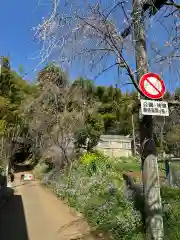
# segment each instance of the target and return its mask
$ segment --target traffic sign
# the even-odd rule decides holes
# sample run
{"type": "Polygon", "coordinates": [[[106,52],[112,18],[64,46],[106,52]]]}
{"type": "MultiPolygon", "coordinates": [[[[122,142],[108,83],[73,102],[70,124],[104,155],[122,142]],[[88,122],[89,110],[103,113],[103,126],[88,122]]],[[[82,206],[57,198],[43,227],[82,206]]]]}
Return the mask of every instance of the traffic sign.
{"type": "Polygon", "coordinates": [[[169,114],[168,103],[164,101],[149,100],[145,100],[141,99],[141,110],[143,115],[147,115],[162,116],[169,116],[169,114]]]}
{"type": "Polygon", "coordinates": [[[144,74],[140,80],[139,85],[141,92],[147,97],[151,99],[158,99],[162,98],[165,93],[166,90],[164,82],[160,77],[160,76],[154,73],[146,73],[148,74],[144,74]]]}

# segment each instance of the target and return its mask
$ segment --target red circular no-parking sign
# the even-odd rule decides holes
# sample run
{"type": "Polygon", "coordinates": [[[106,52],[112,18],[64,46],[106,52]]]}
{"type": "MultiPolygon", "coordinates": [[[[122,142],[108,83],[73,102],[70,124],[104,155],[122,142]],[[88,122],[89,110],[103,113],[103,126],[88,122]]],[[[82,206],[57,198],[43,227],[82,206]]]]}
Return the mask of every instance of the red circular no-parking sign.
{"type": "Polygon", "coordinates": [[[164,82],[160,77],[158,74],[152,73],[146,73],[148,74],[144,74],[140,80],[139,85],[141,92],[147,97],[151,99],[158,99],[162,98],[165,93],[166,90],[164,82]]]}

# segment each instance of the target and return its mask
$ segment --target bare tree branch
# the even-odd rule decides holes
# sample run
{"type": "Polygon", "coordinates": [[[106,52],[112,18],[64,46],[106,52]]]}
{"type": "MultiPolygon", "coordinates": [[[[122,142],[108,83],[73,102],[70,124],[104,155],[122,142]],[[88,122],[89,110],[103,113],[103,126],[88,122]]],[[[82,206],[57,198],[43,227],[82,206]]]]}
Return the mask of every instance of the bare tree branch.
{"type": "Polygon", "coordinates": [[[163,4],[170,6],[172,6],[178,9],[179,11],[180,9],[180,4],[178,4],[173,1],[168,1],[170,2],[166,2],[163,4]]]}
{"type": "MultiPolygon", "coordinates": [[[[87,1],[72,1],[74,0],[68,2],[64,11],[62,10],[63,6],[59,3],[60,8],[56,10],[56,14],[51,16],[36,28],[36,37],[43,43],[42,56],[43,60],[51,55],[53,57],[62,65],[66,67],[72,67],[74,61],[85,65],[82,67],[83,71],[91,71],[96,77],[109,70],[112,63],[118,60],[117,69],[123,69],[122,74],[126,73],[129,77],[137,90],[140,91],[136,80],[135,73],[139,73],[140,69],[135,70],[130,67],[131,65],[127,56],[128,50],[132,57],[135,42],[131,34],[132,20],[133,20],[131,15],[132,11],[131,5],[133,1],[123,1],[117,0],[104,3],[97,1],[95,5],[91,1],[85,0],[87,1]],[[129,35],[127,39],[124,38],[129,35]]],[[[176,24],[178,29],[178,23],[174,23],[170,34],[170,30],[163,21],[165,15],[171,17],[170,7],[166,9],[162,8],[161,15],[158,15],[159,21],[153,20],[156,23],[166,28],[167,35],[169,35],[168,43],[170,47],[162,47],[156,40],[157,50],[153,51],[153,55],[149,60],[150,67],[158,62],[160,70],[166,64],[171,64],[175,68],[176,64],[171,63],[179,58],[174,56],[179,56],[179,47],[177,41],[179,34],[177,30],[174,35],[176,24]]],[[[149,21],[146,13],[153,5],[143,1],[143,9],[142,16],[146,22],[150,21],[147,31],[148,34],[149,29],[153,30],[151,18],[149,21]]],[[[174,7],[178,7],[174,2],[168,1],[165,6],[174,7]]],[[[176,10],[172,15],[175,19],[176,10]]],[[[149,35],[147,37],[149,42],[150,40],[149,35]]]]}

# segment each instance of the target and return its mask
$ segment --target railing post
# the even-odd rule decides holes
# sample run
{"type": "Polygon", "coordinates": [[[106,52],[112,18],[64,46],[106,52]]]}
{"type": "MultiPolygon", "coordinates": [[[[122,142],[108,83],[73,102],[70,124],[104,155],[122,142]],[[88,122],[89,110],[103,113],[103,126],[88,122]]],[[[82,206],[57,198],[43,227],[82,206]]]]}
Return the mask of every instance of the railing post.
{"type": "Polygon", "coordinates": [[[169,172],[168,181],[170,188],[173,184],[172,173],[171,163],[169,160],[169,172]]]}
{"type": "Polygon", "coordinates": [[[169,159],[165,159],[165,172],[166,180],[168,180],[169,176],[169,159]]]}

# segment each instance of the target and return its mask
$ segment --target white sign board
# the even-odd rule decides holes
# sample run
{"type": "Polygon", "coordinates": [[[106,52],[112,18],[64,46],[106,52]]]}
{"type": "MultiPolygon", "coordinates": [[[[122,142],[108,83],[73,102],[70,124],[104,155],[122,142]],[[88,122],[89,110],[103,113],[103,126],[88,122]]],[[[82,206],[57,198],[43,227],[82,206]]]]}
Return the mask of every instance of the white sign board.
{"type": "Polygon", "coordinates": [[[168,103],[164,101],[150,100],[145,100],[141,99],[141,110],[143,115],[147,115],[160,116],[169,116],[169,112],[168,103]]]}

